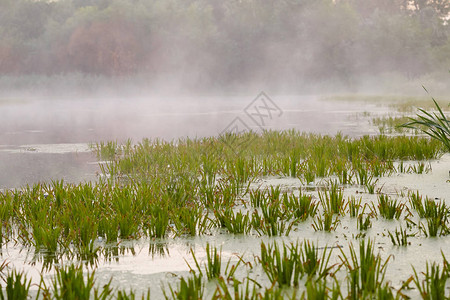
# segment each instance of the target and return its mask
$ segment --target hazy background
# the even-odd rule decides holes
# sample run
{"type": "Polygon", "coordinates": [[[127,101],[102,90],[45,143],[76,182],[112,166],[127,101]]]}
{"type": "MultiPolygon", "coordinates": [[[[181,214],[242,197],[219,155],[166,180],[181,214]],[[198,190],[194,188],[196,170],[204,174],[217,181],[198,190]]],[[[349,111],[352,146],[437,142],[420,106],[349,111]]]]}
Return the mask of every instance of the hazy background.
{"type": "Polygon", "coordinates": [[[436,94],[449,94],[450,43],[449,0],[160,0],[60,0],[56,1],[0,0],[0,96],[23,95],[114,95],[118,96],[160,93],[182,94],[187,93],[219,95],[241,93],[252,95],[261,90],[278,93],[393,92],[409,93],[420,90],[422,83],[436,94]]]}

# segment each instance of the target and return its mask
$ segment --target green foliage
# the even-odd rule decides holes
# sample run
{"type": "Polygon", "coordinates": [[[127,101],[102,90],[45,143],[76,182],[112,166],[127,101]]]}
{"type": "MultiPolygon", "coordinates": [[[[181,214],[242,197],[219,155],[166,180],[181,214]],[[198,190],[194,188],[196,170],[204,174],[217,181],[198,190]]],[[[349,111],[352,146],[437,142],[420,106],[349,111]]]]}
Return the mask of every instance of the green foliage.
{"type": "Polygon", "coordinates": [[[358,256],[353,246],[350,246],[350,257],[348,257],[341,248],[341,258],[343,264],[347,270],[348,288],[349,299],[358,299],[375,296],[379,288],[383,286],[384,277],[386,272],[387,265],[389,258],[383,263],[383,262],[379,254],[375,256],[374,249],[374,243],[370,239],[366,242],[364,239],[360,241],[359,248],[359,254],[358,256]]]}
{"type": "Polygon", "coordinates": [[[95,272],[87,273],[86,278],[83,274],[83,270],[81,266],[70,265],[70,266],[56,269],[56,274],[52,282],[53,288],[53,297],[56,299],[63,299],[67,300],[78,299],[91,299],[91,294],[95,294],[95,299],[107,299],[111,293],[110,284],[103,286],[101,290],[94,288],[95,280],[95,272]]]}
{"type": "Polygon", "coordinates": [[[438,113],[432,113],[428,112],[423,109],[418,110],[423,114],[417,114],[417,118],[410,118],[410,122],[403,124],[402,127],[411,128],[415,129],[416,128],[420,130],[424,133],[433,138],[443,143],[444,146],[447,151],[450,152],[450,122],[436,101],[432,98],[438,113]]]}
{"type": "Polygon", "coordinates": [[[4,288],[0,284],[0,299],[24,300],[28,298],[29,289],[31,284],[31,279],[27,281],[27,277],[24,273],[20,273],[16,271],[13,271],[6,276],[6,285],[5,289],[6,297],[2,289],[4,288]]]}
{"type": "MultiPolygon", "coordinates": [[[[414,276],[413,280],[415,285],[419,291],[422,299],[432,300],[439,299],[447,299],[450,295],[447,293],[446,295],[446,284],[449,277],[448,265],[444,265],[441,272],[439,265],[433,262],[431,265],[428,262],[426,265],[426,271],[422,274],[426,277],[421,280],[414,267],[414,276]]],[[[445,263],[445,256],[444,261],[445,263]]]]}
{"type": "Polygon", "coordinates": [[[186,279],[182,277],[179,283],[177,291],[170,286],[169,287],[170,291],[170,295],[167,295],[165,291],[163,291],[166,299],[189,300],[193,300],[202,299],[204,292],[204,285],[202,281],[202,277],[199,275],[198,277],[194,272],[190,278],[186,279]]]}
{"type": "Polygon", "coordinates": [[[398,203],[398,202],[399,201],[390,199],[388,195],[386,195],[382,194],[378,196],[378,209],[381,216],[387,219],[399,219],[405,207],[406,206],[402,203],[398,203]]]}

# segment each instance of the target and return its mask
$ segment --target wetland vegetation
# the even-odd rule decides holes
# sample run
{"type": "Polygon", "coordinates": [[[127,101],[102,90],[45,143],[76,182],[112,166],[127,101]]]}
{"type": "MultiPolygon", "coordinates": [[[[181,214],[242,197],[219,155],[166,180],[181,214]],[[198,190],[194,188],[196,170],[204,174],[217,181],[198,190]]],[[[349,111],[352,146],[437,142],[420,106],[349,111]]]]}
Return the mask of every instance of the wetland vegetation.
{"type": "Polygon", "coordinates": [[[223,299],[440,299],[449,298],[450,255],[449,186],[448,66],[450,62],[450,7],[446,0],[299,0],[152,0],[0,0],[0,57],[1,157],[6,189],[0,190],[0,299],[223,299]],[[275,106],[287,104],[284,124],[264,124],[264,128],[279,129],[215,135],[228,125],[229,113],[238,119],[245,114],[255,122],[248,109],[256,99],[242,111],[242,102],[261,88],[281,97],[275,106]],[[67,156],[57,166],[47,154],[75,153],[82,148],[90,156],[86,142],[97,155],[100,170],[97,177],[77,176],[76,183],[39,176],[25,178],[29,185],[16,188],[15,159],[28,171],[32,165],[42,173],[65,169],[67,156]],[[379,130],[367,130],[367,124],[345,119],[354,109],[352,101],[379,105],[380,110],[357,114],[379,130]],[[434,104],[426,97],[399,96],[406,94],[416,95],[422,84],[441,97],[434,104]],[[52,152],[41,151],[44,143],[72,143],[52,152]],[[310,95],[347,92],[352,94],[322,97],[289,95],[310,95]],[[113,141],[137,136],[137,141],[113,141]],[[40,183],[28,178],[45,178],[40,183]],[[142,139],[148,136],[164,139],[142,139]]]}
{"type": "MultiPolygon", "coordinates": [[[[444,237],[450,235],[449,208],[445,202],[426,199],[418,192],[386,194],[377,183],[380,178],[405,173],[424,173],[413,161],[423,162],[438,159],[446,150],[440,141],[418,136],[367,136],[356,138],[310,134],[291,131],[266,131],[260,134],[251,132],[199,139],[182,139],[171,142],[147,139],[137,144],[110,142],[94,145],[100,160],[107,160],[98,182],[74,184],[58,181],[5,191],[0,194],[1,247],[6,250],[10,247],[20,247],[29,252],[34,264],[41,264],[41,273],[56,272],[51,282],[43,280],[37,283],[39,296],[56,299],[85,298],[89,295],[97,299],[111,298],[128,299],[136,296],[133,291],[95,285],[95,268],[106,261],[119,260],[123,253],[134,250],[120,246],[127,241],[143,241],[150,245],[163,244],[170,240],[201,236],[242,235],[260,238],[260,253],[254,253],[254,260],[237,253],[238,260],[223,261],[220,248],[206,243],[206,260],[197,260],[195,251],[190,250],[196,264],[189,265],[191,275],[180,277],[180,281],[163,287],[164,297],[171,299],[197,299],[202,297],[224,299],[279,299],[287,297],[294,299],[315,297],[326,299],[381,297],[389,299],[406,297],[414,283],[425,299],[434,285],[445,285],[449,272],[447,263],[437,265],[431,261],[424,278],[414,268],[414,277],[404,277],[404,286],[395,288],[384,279],[390,257],[381,259],[374,247],[376,238],[365,238],[373,223],[386,219],[396,223],[395,229],[382,234],[396,246],[408,247],[413,238],[415,242],[432,237],[444,237]],[[348,244],[320,245],[308,240],[282,241],[276,237],[288,237],[305,229],[305,224],[315,231],[334,232],[341,226],[352,226],[354,233],[348,244]],[[290,178],[298,181],[298,186],[262,185],[259,180],[290,178]],[[257,281],[251,273],[265,274],[266,278],[257,281]],[[357,188],[360,194],[348,195],[345,190],[357,188]],[[372,201],[357,195],[373,195],[372,201]]],[[[26,274],[10,269],[6,258],[1,271],[5,295],[28,294],[30,283],[26,274]]],[[[164,255],[164,250],[152,254],[164,255]]],[[[444,287],[436,293],[446,293],[444,287]]]]}

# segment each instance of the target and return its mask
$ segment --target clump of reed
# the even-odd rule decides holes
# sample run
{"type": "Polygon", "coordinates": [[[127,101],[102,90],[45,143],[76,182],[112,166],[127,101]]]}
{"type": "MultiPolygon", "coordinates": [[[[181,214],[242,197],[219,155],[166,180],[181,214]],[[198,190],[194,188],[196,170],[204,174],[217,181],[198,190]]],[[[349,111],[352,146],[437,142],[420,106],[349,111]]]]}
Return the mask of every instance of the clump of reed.
{"type": "Polygon", "coordinates": [[[419,292],[422,299],[447,299],[450,297],[450,293],[446,293],[446,284],[450,276],[450,272],[448,262],[442,253],[444,263],[441,271],[439,264],[434,262],[430,264],[427,261],[425,272],[422,272],[425,278],[421,279],[418,274],[414,267],[413,268],[414,274],[413,281],[419,292]]]}
{"type": "Polygon", "coordinates": [[[432,99],[437,110],[437,113],[433,112],[433,113],[425,111],[424,109],[418,109],[421,114],[417,113],[416,118],[410,118],[410,121],[401,125],[400,127],[415,129],[417,129],[421,131],[432,138],[441,142],[449,153],[450,151],[450,121],[449,121],[439,105],[433,97],[432,99]]]}
{"type": "Polygon", "coordinates": [[[400,203],[396,200],[394,200],[390,199],[388,195],[387,195],[382,194],[378,196],[378,210],[381,216],[387,219],[399,219],[402,213],[406,206],[402,203],[400,203]]]}
{"type": "Polygon", "coordinates": [[[26,274],[19,272],[15,271],[10,272],[6,275],[4,292],[2,284],[0,284],[0,300],[7,299],[15,299],[19,300],[24,299],[28,299],[29,295],[29,291],[31,283],[31,279],[27,280],[26,274]]]}
{"type": "Polygon", "coordinates": [[[408,242],[408,237],[413,236],[415,235],[413,234],[407,234],[406,229],[402,229],[402,227],[399,228],[401,229],[395,229],[394,233],[388,231],[388,234],[390,238],[393,245],[398,246],[406,246],[410,244],[410,242],[408,242]]]}
{"type": "Polygon", "coordinates": [[[175,288],[170,285],[169,286],[170,293],[168,295],[164,289],[163,292],[165,299],[189,300],[192,299],[203,299],[204,290],[205,290],[204,284],[202,280],[202,275],[197,275],[194,271],[189,278],[181,278],[177,288],[175,288]]]}
{"type": "Polygon", "coordinates": [[[384,263],[379,254],[375,254],[373,241],[361,239],[359,245],[359,256],[352,245],[349,247],[350,255],[346,255],[341,248],[341,258],[343,266],[347,269],[347,284],[348,294],[350,299],[358,299],[375,297],[379,289],[383,288],[385,275],[387,268],[387,264],[390,258],[390,256],[384,263]]]}
{"type": "Polygon", "coordinates": [[[291,243],[289,246],[284,243],[280,246],[275,242],[267,245],[261,242],[261,255],[258,259],[262,266],[264,271],[272,283],[276,283],[280,286],[298,286],[301,278],[306,275],[309,278],[315,277],[317,279],[325,278],[336,265],[329,265],[329,261],[332,253],[332,251],[325,247],[321,256],[319,255],[319,251],[315,244],[308,241],[302,243],[291,243]]]}

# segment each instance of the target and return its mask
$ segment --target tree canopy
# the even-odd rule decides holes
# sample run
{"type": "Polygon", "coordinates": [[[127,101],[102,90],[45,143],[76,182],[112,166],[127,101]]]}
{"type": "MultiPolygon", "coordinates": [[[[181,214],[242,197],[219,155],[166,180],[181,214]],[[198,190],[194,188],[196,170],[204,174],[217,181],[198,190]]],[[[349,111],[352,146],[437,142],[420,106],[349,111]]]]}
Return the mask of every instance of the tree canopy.
{"type": "Polygon", "coordinates": [[[397,72],[410,78],[450,67],[450,27],[449,22],[450,2],[446,0],[219,0],[70,0],[48,1],[22,0],[1,0],[0,5],[0,75],[46,74],[64,74],[74,72],[110,76],[146,74],[151,81],[171,76],[191,86],[244,84],[255,80],[289,85],[316,80],[336,80],[346,85],[366,74],[374,75],[384,72],[397,72]]]}

